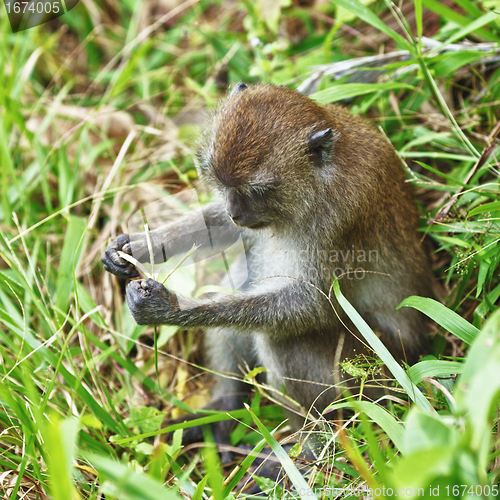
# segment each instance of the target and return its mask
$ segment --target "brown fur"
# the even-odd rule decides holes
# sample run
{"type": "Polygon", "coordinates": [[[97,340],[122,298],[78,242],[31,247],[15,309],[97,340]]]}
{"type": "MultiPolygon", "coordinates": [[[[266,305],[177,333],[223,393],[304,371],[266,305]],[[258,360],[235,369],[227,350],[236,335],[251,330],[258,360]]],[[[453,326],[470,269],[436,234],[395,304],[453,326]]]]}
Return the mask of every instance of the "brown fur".
{"type": "MultiPolygon", "coordinates": [[[[190,216],[168,225],[153,234],[154,254],[169,256],[189,249],[194,241],[209,249],[216,241],[224,248],[241,235],[247,247],[248,280],[241,294],[219,294],[216,298],[196,300],[178,297],[180,307],[172,307],[173,294],[152,280],[131,282],[127,288],[127,301],[136,321],[141,324],[165,323],[189,327],[202,326],[207,328],[206,350],[211,369],[236,373],[245,360],[249,365],[262,364],[267,368],[269,382],[279,391],[282,387],[307,410],[312,404],[320,412],[336,397],[337,390],[321,392],[334,384],[334,373],[343,378],[334,362],[340,336],[345,335],[342,359],[364,351],[364,347],[344,328],[345,323],[355,330],[343,314],[340,321],[329,303],[315,287],[329,293],[333,272],[344,275],[340,281],[341,290],[381,338],[397,360],[415,361],[426,349],[424,320],[419,313],[408,308],[395,311],[402,300],[411,295],[432,296],[432,277],[417,235],[417,211],[399,159],[386,139],[366,121],[335,105],[321,106],[296,92],[285,88],[264,85],[247,88],[238,87],[216,113],[207,131],[201,157],[201,178],[218,193],[218,200],[202,209],[211,237],[182,238],[182,231],[189,233],[190,216]],[[361,251],[378,258],[360,263],[358,257],[361,251]],[[363,279],[353,279],[352,269],[363,267],[363,279]],[[319,135],[323,137],[318,147],[313,139],[319,135]]],[[[235,380],[219,377],[214,392],[214,400],[221,400],[224,407],[232,407],[242,388],[235,380]]],[[[116,242],[103,257],[107,269],[118,274],[129,267],[116,255],[116,242]]],[[[132,253],[132,245],[121,242],[120,248],[132,253]]],[[[144,254],[145,239],[135,244],[144,254]]]]}

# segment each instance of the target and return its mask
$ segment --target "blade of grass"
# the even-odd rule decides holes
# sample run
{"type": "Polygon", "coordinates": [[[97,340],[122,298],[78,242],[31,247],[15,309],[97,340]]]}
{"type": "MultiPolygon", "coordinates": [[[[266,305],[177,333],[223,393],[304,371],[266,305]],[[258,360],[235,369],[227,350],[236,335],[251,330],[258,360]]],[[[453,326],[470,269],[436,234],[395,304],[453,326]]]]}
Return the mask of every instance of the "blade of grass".
{"type": "Polygon", "coordinates": [[[348,457],[353,465],[366,482],[368,486],[374,493],[374,498],[378,498],[381,499],[382,490],[377,480],[368,467],[365,460],[358,447],[353,444],[347,433],[344,429],[341,429],[339,433],[339,439],[345,450],[348,457]],[[379,492],[378,495],[374,492],[379,492]]]}
{"type": "Polygon", "coordinates": [[[203,468],[208,478],[209,485],[212,491],[212,498],[215,500],[222,500],[225,498],[223,494],[224,488],[223,482],[222,467],[212,432],[210,427],[203,427],[203,435],[206,446],[202,449],[203,463],[203,468]]]}
{"type": "Polygon", "coordinates": [[[82,246],[81,241],[84,236],[87,224],[87,220],[76,216],[71,216],[66,231],[63,248],[61,254],[56,288],[55,301],[56,307],[62,311],[67,311],[69,305],[70,295],[74,288],[74,284],[73,271],[77,266],[81,254],[82,246]]]}
{"type": "MultiPolygon", "coordinates": [[[[134,435],[134,436],[121,439],[114,439],[113,443],[117,445],[123,445],[136,440],[141,440],[163,434],[169,433],[179,429],[185,429],[204,425],[226,420],[239,419],[243,418],[248,415],[247,411],[244,409],[241,409],[223,413],[219,412],[215,414],[168,426],[158,431],[134,435]]],[[[193,409],[189,411],[193,414],[193,409]]]]}
{"type": "Polygon", "coordinates": [[[481,16],[484,12],[479,7],[475,5],[473,1],[465,0],[454,0],[454,3],[460,6],[462,9],[473,17],[477,18],[481,16]]]}
{"type": "Polygon", "coordinates": [[[500,210],[500,201],[496,201],[498,202],[493,202],[482,205],[479,206],[473,209],[468,213],[467,218],[469,218],[475,215],[491,212],[500,210]]]}
{"type": "Polygon", "coordinates": [[[262,451],[266,444],[266,440],[262,439],[250,452],[245,458],[238,466],[238,470],[231,478],[225,487],[223,496],[226,497],[230,494],[232,490],[240,481],[245,475],[255,459],[261,451],[262,451]]]}
{"type": "Polygon", "coordinates": [[[112,481],[117,488],[118,498],[129,498],[132,500],[180,500],[183,498],[171,490],[163,487],[161,483],[144,473],[140,474],[135,471],[123,463],[92,453],[83,452],[83,457],[91,463],[94,468],[98,471],[101,478],[101,484],[103,484],[106,477],[112,481]]]}
{"type": "Polygon", "coordinates": [[[462,39],[469,34],[475,32],[480,28],[485,25],[498,19],[498,15],[495,11],[490,11],[460,29],[455,33],[451,36],[439,46],[435,48],[427,54],[428,57],[441,50],[446,46],[453,43],[458,40],[462,39]]]}
{"type": "Polygon", "coordinates": [[[478,329],[456,313],[434,299],[423,297],[412,296],[406,299],[399,305],[397,309],[401,307],[412,307],[425,314],[441,326],[465,342],[471,344],[480,333],[478,329]]]}
{"type": "MultiPolygon", "coordinates": [[[[469,18],[457,12],[443,3],[436,0],[422,0],[424,7],[438,14],[444,19],[454,22],[462,26],[466,26],[472,21],[469,18]]],[[[477,35],[488,41],[497,43],[500,41],[500,37],[488,30],[481,28],[476,30],[477,35]]]]}
{"type": "Polygon", "coordinates": [[[338,302],[341,307],[354,324],[370,346],[374,350],[409,396],[417,405],[423,411],[427,413],[434,413],[434,409],[420,391],[415,384],[412,383],[408,376],[369,326],[349,302],[342,294],[337,279],[333,284],[333,289],[338,302]]]}
{"type": "Polygon", "coordinates": [[[280,462],[293,485],[294,485],[299,496],[302,500],[306,500],[314,495],[314,494],[302,475],[293,463],[289,456],[274,438],[265,426],[252,411],[249,406],[245,404],[245,406],[263,436],[280,462]]]}
{"type": "Polygon", "coordinates": [[[388,82],[386,83],[374,83],[370,84],[358,83],[350,83],[333,86],[327,89],[316,92],[308,97],[322,104],[335,102],[341,100],[346,99],[379,91],[401,89],[405,89],[414,90],[414,86],[395,82],[388,82]]]}
{"type": "Polygon", "coordinates": [[[78,419],[72,418],[64,420],[60,420],[57,414],[53,414],[49,420],[47,420],[44,431],[45,443],[48,453],[48,472],[51,479],[49,483],[51,487],[52,496],[54,500],[77,500],[81,498],[75,489],[72,480],[72,467],[77,446],[76,443],[80,425],[78,419]]]}
{"type": "Polygon", "coordinates": [[[194,494],[192,498],[192,500],[202,500],[205,487],[208,480],[208,475],[205,475],[196,487],[195,493],[194,494]]]}
{"type": "Polygon", "coordinates": [[[421,43],[423,31],[423,21],[422,4],[422,0],[414,0],[415,18],[416,25],[417,29],[417,36],[418,38],[417,42],[418,52],[421,53],[421,43]]]}
{"type": "Polygon", "coordinates": [[[467,149],[475,158],[479,158],[481,156],[469,140],[458,124],[453,114],[450,110],[427,66],[426,62],[424,57],[419,55],[417,58],[418,62],[424,77],[442,112],[447,117],[456,133],[467,149]]]}
{"type": "MultiPolygon", "coordinates": [[[[75,392],[82,401],[88,406],[98,419],[106,425],[116,433],[119,434],[121,431],[119,426],[106,410],[103,409],[92,394],[82,385],[78,383],[78,379],[65,368],[64,364],[59,365],[59,373],[63,378],[66,384],[71,388],[76,388],[75,392]]],[[[38,349],[40,354],[45,358],[47,362],[54,367],[58,365],[58,357],[47,347],[40,346],[40,342],[35,339],[34,333],[29,330],[25,331],[19,328],[9,320],[9,316],[4,314],[0,308],[0,319],[5,326],[11,331],[15,333],[34,349],[38,349]],[[29,331],[30,335],[25,334],[29,331]]]]}
{"type": "MultiPolygon", "coordinates": [[[[108,356],[121,367],[129,372],[133,376],[137,378],[149,390],[158,391],[158,387],[157,383],[147,376],[132,362],[121,356],[119,353],[111,351],[108,356]]],[[[164,390],[160,393],[167,401],[187,412],[192,413],[193,411],[190,407],[171,394],[164,390]]],[[[101,350],[106,351],[109,347],[96,336],[86,329],[83,329],[84,334],[92,344],[96,345],[101,350]]]]}
{"type": "Polygon", "coordinates": [[[409,372],[409,376],[415,384],[419,384],[424,377],[435,377],[448,376],[454,374],[458,374],[462,373],[464,367],[463,363],[444,360],[424,360],[410,367],[409,372]]]}
{"type": "Polygon", "coordinates": [[[403,441],[404,425],[396,420],[392,414],[384,408],[371,402],[365,401],[352,401],[331,404],[324,411],[325,414],[332,411],[343,408],[351,408],[357,411],[365,413],[367,415],[381,427],[394,444],[398,450],[402,450],[403,446],[403,441]]]}
{"type": "MultiPolygon", "coordinates": [[[[493,409],[498,403],[498,397],[500,393],[500,342],[499,338],[500,326],[500,308],[486,322],[480,335],[471,347],[468,353],[455,395],[458,408],[471,423],[473,445],[475,449],[483,448],[482,458],[485,462],[487,444],[491,435],[490,431],[492,425],[493,409]]],[[[482,463],[482,469],[486,470],[486,463],[482,463]]]]}
{"type": "Polygon", "coordinates": [[[388,26],[370,9],[357,0],[331,0],[334,4],[339,5],[367,23],[376,28],[390,37],[401,47],[407,50],[411,53],[414,53],[414,49],[411,43],[388,26]]]}

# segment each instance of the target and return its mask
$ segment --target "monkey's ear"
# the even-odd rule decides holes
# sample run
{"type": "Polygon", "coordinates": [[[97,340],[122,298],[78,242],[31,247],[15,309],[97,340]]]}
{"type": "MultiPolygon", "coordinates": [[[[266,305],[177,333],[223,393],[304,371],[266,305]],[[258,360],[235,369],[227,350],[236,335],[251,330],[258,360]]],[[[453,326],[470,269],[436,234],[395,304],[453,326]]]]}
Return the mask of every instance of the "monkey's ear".
{"type": "Polygon", "coordinates": [[[318,165],[323,165],[329,156],[333,147],[334,141],[334,135],[331,128],[326,129],[312,134],[309,139],[308,147],[314,162],[318,165]]]}
{"type": "Polygon", "coordinates": [[[234,96],[236,94],[248,88],[244,83],[239,82],[231,91],[229,97],[230,98],[234,96]]]}

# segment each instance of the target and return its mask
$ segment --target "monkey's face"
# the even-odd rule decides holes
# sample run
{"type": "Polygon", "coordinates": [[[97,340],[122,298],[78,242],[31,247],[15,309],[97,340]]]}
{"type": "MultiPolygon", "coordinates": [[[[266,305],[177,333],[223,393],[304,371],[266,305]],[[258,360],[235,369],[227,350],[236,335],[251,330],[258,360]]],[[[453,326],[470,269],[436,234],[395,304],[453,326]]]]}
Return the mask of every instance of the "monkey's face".
{"type": "Polygon", "coordinates": [[[215,117],[202,154],[201,176],[219,192],[225,203],[227,213],[237,225],[253,229],[259,229],[270,226],[278,228],[293,224],[306,217],[318,193],[321,176],[318,171],[327,167],[335,138],[322,108],[301,94],[284,88],[268,86],[248,87],[238,87],[215,117]]]}

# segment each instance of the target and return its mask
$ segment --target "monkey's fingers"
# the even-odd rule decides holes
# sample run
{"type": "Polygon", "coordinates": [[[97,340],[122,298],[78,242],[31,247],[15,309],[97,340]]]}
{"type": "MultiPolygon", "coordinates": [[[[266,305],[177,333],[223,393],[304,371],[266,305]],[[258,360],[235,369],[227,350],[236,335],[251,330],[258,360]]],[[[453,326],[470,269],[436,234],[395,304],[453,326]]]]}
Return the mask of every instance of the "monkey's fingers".
{"type": "Polygon", "coordinates": [[[127,263],[127,267],[120,267],[109,261],[105,261],[104,255],[102,259],[103,264],[106,271],[114,275],[118,278],[125,280],[135,278],[140,276],[139,272],[131,265],[127,263]]]}
{"type": "Polygon", "coordinates": [[[125,246],[129,246],[130,241],[128,235],[121,234],[117,237],[107,248],[101,258],[102,263],[103,263],[105,270],[115,275],[120,278],[126,279],[131,278],[138,277],[139,275],[138,271],[128,262],[120,257],[118,251],[124,251],[125,246]]]}

